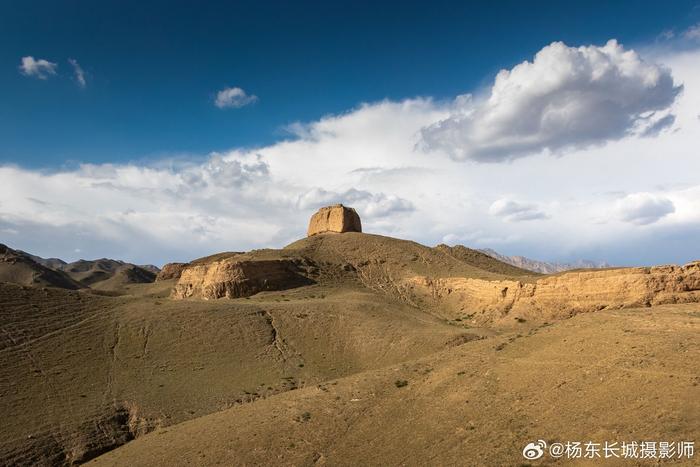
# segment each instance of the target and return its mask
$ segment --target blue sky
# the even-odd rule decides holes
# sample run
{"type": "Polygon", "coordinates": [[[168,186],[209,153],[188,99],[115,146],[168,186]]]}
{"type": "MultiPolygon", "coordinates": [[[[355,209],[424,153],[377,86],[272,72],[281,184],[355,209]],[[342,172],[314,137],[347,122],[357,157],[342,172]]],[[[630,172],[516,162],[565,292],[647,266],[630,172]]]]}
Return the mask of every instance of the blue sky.
{"type": "Polygon", "coordinates": [[[457,6],[452,2],[240,2],[224,5],[183,2],[0,2],[0,242],[41,255],[67,259],[110,257],[141,263],[184,261],[220,251],[282,246],[304,235],[308,217],[321,205],[340,202],[356,207],[368,232],[415,240],[428,245],[446,242],[553,261],[596,260],[621,265],[681,263],[700,258],[700,157],[700,4],[697,0],[666,2],[480,2],[457,6]]]}
{"type": "Polygon", "coordinates": [[[362,102],[426,96],[444,100],[487,84],[499,69],[511,67],[556,39],[571,44],[603,43],[613,36],[630,47],[654,41],[661,31],[686,28],[700,20],[700,10],[693,1],[655,2],[465,2],[400,2],[311,2],[144,2],[27,1],[3,3],[0,13],[0,94],[0,161],[31,167],[55,168],[80,162],[113,162],[161,158],[166,155],[201,155],[234,147],[263,145],[289,136],[284,129],[289,123],[310,121],[352,109],[362,102]],[[221,110],[212,105],[217,90],[235,85],[259,97],[256,103],[245,108],[221,110]],[[47,80],[28,79],[18,73],[19,58],[28,55],[58,63],[57,76],[47,80]],[[75,58],[88,75],[85,89],[75,87],[67,58],[75,58]]]}

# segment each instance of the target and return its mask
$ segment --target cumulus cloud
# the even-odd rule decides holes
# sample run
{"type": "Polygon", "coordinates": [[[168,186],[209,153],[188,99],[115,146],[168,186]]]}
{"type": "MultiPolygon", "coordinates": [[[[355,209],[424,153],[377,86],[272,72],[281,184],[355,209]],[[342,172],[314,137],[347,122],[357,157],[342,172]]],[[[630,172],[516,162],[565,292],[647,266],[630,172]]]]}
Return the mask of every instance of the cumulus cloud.
{"type": "Polygon", "coordinates": [[[253,103],[258,100],[257,96],[247,94],[241,87],[230,87],[219,91],[216,96],[215,100],[215,104],[217,107],[222,109],[227,108],[239,108],[253,103]]]}
{"type": "Polygon", "coordinates": [[[68,61],[73,68],[74,74],[74,78],[79,87],[85,88],[87,83],[86,78],[84,71],[78,62],[74,58],[69,58],[68,61]]]}
{"type": "Polygon", "coordinates": [[[224,250],[280,246],[299,238],[311,213],[323,204],[342,203],[358,208],[365,220],[380,219],[415,210],[411,202],[393,194],[353,188],[341,191],[307,187],[288,177],[274,177],[267,158],[254,152],[233,151],[227,154],[213,154],[204,161],[143,166],[124,164],[83,165],[75,170],[47,173],[6,166],[0,168],[0,229],[5,232],[23,232],[23,247],[30,250],[33,245],[60,244],[61,254],[71,257],[76,247],[86,255],[103,256],[109,252],[99,251],[99,246],[117,252],[121,258],[158,263],[179,258],[186,259],[224,250]]]}
{"type": "Polygon", "coordinates": [[[33,56],[26,56],[21,58],[21,63],[19,67],[21,73],[27,76],[34,77],[42,80],[46,80],[51,76],[56,74],[57,64],[43,59],[36,60],[33,56]]]}
{"type": "Polygon", "coordinates": [[[675,212],[675,207],[673,202],[669,199],[665,197],[646,192],[630,194],[616,202],[616,210],[621,220],[627,222],[639,225],[644,225],[653,224],[668,215],[675,212]]]}
{"type": "Polygon", "coordinates": [[[549,216],[536,205],[534,204],[518,202],[507,198],[503,198],[492,203],[489,209],[489,213],[494,216],[500,217],[507,221],[514,222],[547,219],[549,216]]]}
{"type": "Polygon", "coordinates": [[[487,96],[472,98],[461,96],[454,104],[454,108],[449,117],[422,129],[422,146],[429,150],[442,150],[455,160],[472,160],[480,162],[502,162],[545,151],[558,154],[620,139],[630,134],[641,134],[661,121],[668,122],[668,110],[683,87],[674,83],[670,70],[645,61],[636,53],[611,40],[604,46],[570,47],[561,42],[555,42],[539,51],[532,62],[524,62],[509,70],[500,70],[487,96]]]}
{"type": "Polygon", "coordinates": [[[317,208],[331,204],[346,204],[356,208],[365,216],[369,218],[374,217],[387,217],[395,214],[408,213],[415,210],[414,205],[409,201],[394,195],[387,195],[383,193],[374,193],[364,190],[359,190],[352,188],[343,192],[338,192],[330,191],[319,188],[315,188],[300,195],[298,199],[298,205],[302,208],[317,208]]]}
{"type": "Polygon", "coordinates": [[[198,166],[187,167],[180,172],[182,184],[179,189],[188,190],[197,189],[209,186],[216,186],[232,188],[239,188],[249,183],[266,181],[269,176],[269,166],[260,156],[254,155],[244,160],[236,158],[226,158],[215,152],[206,163],[198,166]]]}

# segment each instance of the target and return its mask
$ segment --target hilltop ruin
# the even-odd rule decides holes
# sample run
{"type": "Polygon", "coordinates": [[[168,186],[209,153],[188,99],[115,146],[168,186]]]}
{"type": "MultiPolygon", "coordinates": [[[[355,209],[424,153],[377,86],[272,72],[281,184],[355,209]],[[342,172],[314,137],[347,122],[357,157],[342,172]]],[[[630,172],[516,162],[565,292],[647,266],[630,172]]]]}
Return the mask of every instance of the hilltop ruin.
{"type": "Polygon", "coordinates": [[[342,203],[321,208],[311,217],[307,233],[309,237],[317,234],[328,233],[362,232],[360,217],[353,208],[344,206],[342,203]]]}

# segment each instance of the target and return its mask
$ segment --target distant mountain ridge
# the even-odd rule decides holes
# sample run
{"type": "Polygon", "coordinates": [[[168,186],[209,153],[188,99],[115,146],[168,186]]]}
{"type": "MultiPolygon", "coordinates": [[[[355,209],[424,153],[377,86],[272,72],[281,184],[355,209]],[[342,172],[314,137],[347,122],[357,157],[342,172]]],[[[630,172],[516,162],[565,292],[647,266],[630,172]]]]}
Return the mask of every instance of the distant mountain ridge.
{"type": "Polygon", "coordinates": [[[451,247],[445,244],[438,244],[435,249],[445,253],[457,259],[468,263],[487,271],[517,276],[531,273],[531,271],[513,264],[509,262],[485,253],[479,250],[472,249],[461,245],[456,245],[451,247]]]}
{"type": "Polygon", "coordinates": [[[0,281],[11,282],[26,285],[45,285],[68,289],[91,288],[110,290],[118,289],[128,284],[154,282],[159,269],[152,265],[140,266],[118,260],[104,258],[95,260],[80,260],[68,263],[58,258],[44,258],[19,250],[14,250],[4,245],[0,245],[0,281]]]}
{"type": "Polygon", "coordinates": [[[60,269],[65,272],[75,280],[86,286],[102,288],[107,285],[114,286],[120,286],[129,283],[145,283],[154,282],[156,273],[136,265],[117,260],[104,258],[95,260],[79,260],[75,262],[63,265],[60,269]]]}
{"type": "Polygon", "coordinates": [[[606,262],[597,262],[589,260],[581,260],[571,263],[565,263],[547,262],[533,259],[521,256],[507,256],[499,253],[492,249],[480,249],[479,251],[501,261],[523,269],[544,274],[551,274],[576,269],[608,268],[613,266],[606,262]]]}
{"type": "Polygon", "coordinates": [[[16,252],[22,254],[26,256],[37,263],[51,269],[58,270],[62,269],[63,265],[64,266],[68,264],[66,262],[58,258],[44,258],[34,255],[22,250],[16,250],[16,252]]]}
{"type": "Polygon", "coordinates": [[[0,282],[9,282],[27,286],[47,286],[75,290],[81,288],[81,284],[72,278],[65,272],[48,267],[36,261],[29,255],[18,250],[15,250],[3,244],[0,244],[0,282]]]}

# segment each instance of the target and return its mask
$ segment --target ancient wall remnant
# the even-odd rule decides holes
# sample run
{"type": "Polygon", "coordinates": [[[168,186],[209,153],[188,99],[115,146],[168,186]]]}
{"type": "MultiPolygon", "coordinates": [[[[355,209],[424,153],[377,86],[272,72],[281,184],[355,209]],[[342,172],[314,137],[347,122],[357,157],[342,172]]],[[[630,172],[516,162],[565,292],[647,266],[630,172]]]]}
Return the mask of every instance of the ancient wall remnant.
{"type": "Polygon", "coordinates": [[[340,204],[320,208],[311,218],[309,224],[307,235],[309,236],[324,233],[362,232],[360,217],[354,209],[340,204]]]}

